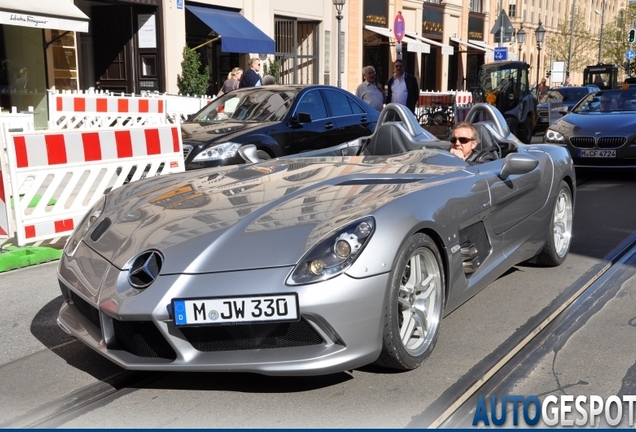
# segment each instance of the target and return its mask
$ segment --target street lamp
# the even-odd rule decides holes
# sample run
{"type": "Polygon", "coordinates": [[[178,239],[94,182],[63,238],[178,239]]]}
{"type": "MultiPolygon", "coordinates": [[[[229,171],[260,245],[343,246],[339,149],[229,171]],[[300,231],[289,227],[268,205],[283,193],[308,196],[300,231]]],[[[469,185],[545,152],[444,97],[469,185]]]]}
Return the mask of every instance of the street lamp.
{"type": "Polygon", "coordinates": [[[523,44],[525,43],[526,37],[526,32],[523,27],[523,22],[518,32],[516,33],[516,37],[519,48],[519,58],[520,62],[522,60],[521,55],[523,44]]]}
{"type": "Polygon", "coordinates": [[[341,51],[340,53],[341,45],[341,21],[343,17],[341,14],[342,9],[346,2],[346,0],[332,0],[335,7],[336,7],[337,13],[336,18],[338,22],[338,26],[337,43],[338,46],[337,53],[338,56],[337,87],[341,88],[341,75],[342,71],[341,62],[341,51]]]}
{"type": "Polygon", "coordinates": [[[537,59],[537,87],[539,84],[540,62],[540,54],[546,31],[542,24],[541,20],[539,20],[537,29],[535,30],[535,34],[537,45],[538,54],[537,59]]]}
{"type": "Polygon", "coordinates": [[[601,11],[595,10],[595,14],[596,13],[601,15],[600,33],[599,40],[598,64],[601,64],[602,60],[602,51],[603,41],[604,19],[604,15],[606,3],[606,0],[602,0],[601,7],[602,5],[601,11]]]}

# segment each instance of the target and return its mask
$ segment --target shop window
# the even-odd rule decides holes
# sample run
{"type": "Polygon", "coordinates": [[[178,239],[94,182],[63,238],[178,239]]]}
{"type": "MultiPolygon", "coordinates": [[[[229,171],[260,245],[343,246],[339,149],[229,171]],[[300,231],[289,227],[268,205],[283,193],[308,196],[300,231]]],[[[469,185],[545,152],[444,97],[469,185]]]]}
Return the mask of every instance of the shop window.
{"type": "Polygon", "coordinates": [[[54,41],[51,45],[51,54],[53,66],[52,76],[53,86],[58,90],[78,90],[78,74],[75,32],[67,32],[60,30],[50,30],[50,40],[54,41]]]}

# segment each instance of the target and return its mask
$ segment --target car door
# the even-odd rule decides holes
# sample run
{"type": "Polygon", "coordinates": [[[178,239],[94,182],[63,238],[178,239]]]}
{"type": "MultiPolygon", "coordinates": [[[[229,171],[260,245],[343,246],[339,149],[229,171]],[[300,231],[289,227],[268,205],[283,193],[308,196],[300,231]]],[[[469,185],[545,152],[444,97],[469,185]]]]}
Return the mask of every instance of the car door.
{"type": "Polygon", "coordinates": [[[521,174],[511,174],[503,181],[499,176],[504,163],[503,158],[471,167],[470,170],[475,170],[480,175],[486,176],[491,196],[491,212],[488,218],[489,222],[495,234],[501,234],[525,220],[544,206],[551,188],[554,169],[551,159],[543,151],[529,152],[539,159],[539,164],[532,171],[521,174]]]}
{"type": "Polygon", "coordinates": [[[364,110],[354,99],[343,92],[333,89],[323,89],[322,92],[326,102],[327,106],[331,113],[336,127],[338,138],[344,142],[354,140],[362,136],[370,135],[372,130],[371,124],[373,117],[364,110]]]}
{"type": "Polygon", "coordinates": [[[284,154],[291,154],[320,149],[335,145],[340,142],[334,140],[336,134],[337,134],[334,121],[330,116],[321,93],[318,89],[311,89],[300,94],[289,124],[289,140],[284,149],[284,154]],[[299,112],[311,115],[311,122],[299,122],[299,112]]]}

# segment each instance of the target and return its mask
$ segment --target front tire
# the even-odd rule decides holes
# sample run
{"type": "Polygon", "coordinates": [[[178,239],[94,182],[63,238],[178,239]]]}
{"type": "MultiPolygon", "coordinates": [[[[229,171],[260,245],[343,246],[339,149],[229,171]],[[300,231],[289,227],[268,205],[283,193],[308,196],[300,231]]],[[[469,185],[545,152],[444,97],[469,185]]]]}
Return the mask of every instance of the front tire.
{"type": "Polygon", "coordinates": [[[267,160],[271,159],[271,157],[269,153],[263,150],[257,150],[257,157],[261,160],[267,160]]]}
{"type": "Polygon", "coordinates": [[[399,252],[397,262],[391,274],[390,285],[385,306],[382,352],[375,364],[399,370],[411,370],[417,368],[431,353],[439,335],[445,296],[445,276],[441,256],[435,242],[427,235],[419,233],[409,239],[399,252]]]}
{"type": "Polygon", "coordinates": [[[573,215],[573,209],[572,192],[567,182],[562,181],[555,201],[549,228],[548,236],[545,246],[539,254],[537,258],[538,263],[544,266],[557,266],[563,263],[568,253],[571,242],[573,215]]]}

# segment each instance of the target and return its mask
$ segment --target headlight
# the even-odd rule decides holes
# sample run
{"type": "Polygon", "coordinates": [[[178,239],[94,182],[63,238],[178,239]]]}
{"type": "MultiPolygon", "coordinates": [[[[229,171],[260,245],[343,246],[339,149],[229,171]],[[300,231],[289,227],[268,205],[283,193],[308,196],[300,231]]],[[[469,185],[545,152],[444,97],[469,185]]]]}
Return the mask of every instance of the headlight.
{"type": "Polygon", "coordinates": [[[236,156],[238,148],[243,144],[231,142],[227,142],[220,144],[214,145],[207,148],[200,153],[194,157],[193,162],[199,162],[215,160],[220,160],[230,158],[236,156]]]}
{"type": "Polygon", "coordinates": [[[288,285],[295,285],[311,283],[328,280],[342,273],[349,268],[361,253],[371,237],[375,228],[375,220],[371,217],[367,217],[331,233],[308,251],[299,262],[287,281],[288,285]]]}
{"type": "Polygon", "coordinates": [[[545,133],[546,142],[549,143],[564,143],[565,141],[565,137],[560,133],[550,129],[548,129],[545,133]]]}
{"type": "Polygon", "coordinates": [[[82,239],[90,229],[97,221],[105,208],[106,198],[105,194],[87,213],[69,237],[64,248],[64,253],[68,256],[73,256],[82,239]]]}

